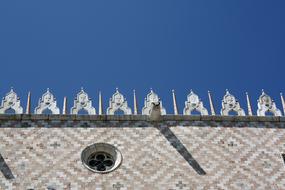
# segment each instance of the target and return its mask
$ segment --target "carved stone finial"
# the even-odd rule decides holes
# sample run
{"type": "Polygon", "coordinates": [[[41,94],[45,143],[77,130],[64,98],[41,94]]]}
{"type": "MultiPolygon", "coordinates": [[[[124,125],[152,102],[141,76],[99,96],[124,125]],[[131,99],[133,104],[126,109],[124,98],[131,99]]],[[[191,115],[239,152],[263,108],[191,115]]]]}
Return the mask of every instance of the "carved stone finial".
{"type": "Polygon", "coordinates": [[[137,115],[138,113],[137,102],[136,93],[134,89],[133,91],[134,105],[134,115],[137,115]]]}
{"type": "Polygon", "coordinates": [[[63,104],[63,108],[62,112],[64,115],[67,114],[67,97],[64,97],[63,104]]]}
{"type": "Polygon", "coordinates": [[[263,89],[262,88],[262,93],[259,98],[257,102],[258,102],[258,106],[257,115],[260,116],[265,116],[266,114],[266,112],[270,112],[275,116],[282,116],[281,111],[277,108],[275,103],[271,98],[270,96],[265,93],[263,89]]]}
{"type": "Polygon", "coordinates": [[[99,91],[99,111],[98,111],[100,116],[101,115],[103,114],[103,107],[102,98],[101,91],[99,91]]]}
{"type": "Polygon", "coordinates": [[[114,115],[116,111],[120,110],[124,112],[125,115],[129,115],[133,113],[132,112],[130,108],[129,108],[126,100],[123,95],[119,92],[118,88],[116,88],[116,92],[112,95],[112,98],[110,98],[109,105],[109,107],[107,109],[107,114],[110,115],[114,115]]]}
{"type": "Polygon", "coordinates": [[[142,110],[142,115],[150,115],[152,107],[153,107],[153,104],[157,105],[158,104],[160,105],[161,113],[161,115],[166,115],[166,111],[164,107],[162,106],[162,102],[159,98],[157,94],[151,89],[149,94],[147,96],[145,100],[143,109],[142,110]]]}
{"type": "Polygon", "coordinates": [[[3,99],[0,108],[0,114],[5,114],[6,111],[11,109],[14,110],[15,114],[21,114],[23,113],[23,109],[20,104],[20,100],[16,93],[14,91],[12,87],[11,86],[11,90],[6,95],[3,99]]]}
{"type": "Polygon", "coordinates": [[[78,114],[79,111],[83,109],[83,110],[87,111],[89,115],[94,115],[96,114],[96,110],[95,109],[92,105],[92,102],[87,93],[81,87],[81,90],[77,95],[74,101],[74,105],[71,109],[70,113],[73,114],[78,114]]]}
{"type": "Polygon", "coordinates": [[[191,88],[190,93],[187,97],[187,101],[185,101],[185,106],[183,112],[184,115],[191,115],[191,112],[195,110],[201,113],[201,115],[208,115],[208,112],[206,108],[204,108],[203,103],[198,96],[198,95],[195,94],[191,88]]]}
{"type": "Polygon", "coordinates": [[[44,114],[42,113],[46,110],[50,110],[52,114],[60,114],[60,111],[58,107],[57,108],[57,103],[55,98],[53,94],[50,92],[49,88],[47,88],[47,92],[42,95],[42,96],[39,100],[38,107],[35,108],[35,114],[44,114]]]}
{"type": "Polygon", "coordinates": [[[178,109],[177,105],[175,92],[173,88],[172,92],[173,102],[174,115],[178,115],[178,109]]]}
{"type": "Polygon", "coordinates": [[[215,111],[212,99],[211,93],[212,92],[208,91],[209,104],[210,104],[211,115],[215,115],[215,111]]]}
{"type": "Polygon", "coordinates": [[[285,114],[285,102],[283,96],[283,95],[284,94],[280,93],[281,100],[283,111],[284,116],[285,114]]]}
{"type": "Polygon", "coordinates": [[[240,106],[239,102],[236,99],[232,94],[231,95],[227,89],[226,92],[226,93],[224,97],[223,96],[222,104],[221,115],[225,115],[225,116],[229,115],[229,112],[232,111],[236,112],[239,116],[245,116],[245,112],[244,111],[240,106]]]}
{"type": "Polygon", "coordinates": [[[249,96],[248,92],[246,92],[247,106],[248,111],[248,115],[251,116],[253,115],[251,105],[249,96]]]}
{"type": "Polygon", "coordinates": [[[27,104],[26,109],[26,114],[30,114],[31,112],[31,92],[28,92],[27,104]]]}

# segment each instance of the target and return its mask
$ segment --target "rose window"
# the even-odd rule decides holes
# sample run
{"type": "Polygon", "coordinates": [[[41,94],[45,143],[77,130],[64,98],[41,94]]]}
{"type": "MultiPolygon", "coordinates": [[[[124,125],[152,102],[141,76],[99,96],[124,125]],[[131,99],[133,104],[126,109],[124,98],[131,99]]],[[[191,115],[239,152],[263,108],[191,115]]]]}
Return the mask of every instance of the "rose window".
{"type": "Polygon", "coordinates": [[[90,167],[95,170],[100,171],[105,171],[111,169],[114,164],[114,159],[110,154],[103,152],[97,152],[99,153],[91,154],[87,162],[90,167]]]}
{"type": "Polygon", "coordinates": [[[115,147],[109,144],[103,143],[97,143],[86,147],[82,152],[81,157],[84,166],[90,170],[97,173],[106,173],[110,172],[114,170],[121,164],[122,160],[122,156],[119,150],[115,147]]]}

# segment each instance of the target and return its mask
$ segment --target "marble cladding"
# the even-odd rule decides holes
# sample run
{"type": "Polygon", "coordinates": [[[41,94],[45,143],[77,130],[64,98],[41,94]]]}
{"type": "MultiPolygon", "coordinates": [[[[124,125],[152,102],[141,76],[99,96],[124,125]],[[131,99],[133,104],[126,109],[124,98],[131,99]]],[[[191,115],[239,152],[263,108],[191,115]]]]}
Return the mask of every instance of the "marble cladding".
{"type": "Polygon", "coordinates": [[[148,121],[147,116],[105,116],[53,115],[49,116],[41,115],[0,115],[0,189],[87,189],[112,189],[116,190],[131,189],[165,189],[169,190],[180,189],[285,189],[285,167],[282,155],[285,151],[285,121],[283,117],[237,117],[215,116],[163,116],[160,121],[154,122],[148,121]],[[123,158],[121,166],[111,173],[103,174],[93,173],[84,167],[80,158],[82,150],[87,146],[99,142],[109,143],[115,146],[121,151],[123,158]]]}

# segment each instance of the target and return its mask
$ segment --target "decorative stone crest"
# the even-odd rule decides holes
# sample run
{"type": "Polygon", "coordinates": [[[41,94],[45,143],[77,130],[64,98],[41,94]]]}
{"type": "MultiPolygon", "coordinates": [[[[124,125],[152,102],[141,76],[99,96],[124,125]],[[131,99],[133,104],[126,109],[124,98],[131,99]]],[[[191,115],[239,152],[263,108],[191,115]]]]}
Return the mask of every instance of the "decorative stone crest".
{"type": "Polygon", "coordinates": [[[116,88],[116,92],[112,95],[112,98],[110,98],[109,105],[109,107],[107,109],[107,114],[110,115],[114,115],[116,111],[120,110],[124,112],[125,115],[129,115],[133,113],[132,112],[130,108],[129,108],[126,100],[123,95],[119,92],[118,88],[116,88]]]}
{"type": "Polygon", "coordinates": [[[4,98],[3,98],[0,109],[0,114],[4,114],[7,110],[11,109],[15,111],[15,114],[21,114],[23,113],[23,109],[20,104],[20,99],[14,91],[12,87],[10,91],[11,92],[8,92],[4,98]]]}
{"type": "Polygon", "coordinates": [[[38,107],[35,108],[35,114],[43,114],[44,111],[48,109],[49,110],[53,113],[51,114],[60,114],[60,111],[58,107],[57,106],[56,100],[53,94],[47,88],[47,92],[43,94],[41,98],[39,100],[38,107]]]}
{"type": "Polygon", "coordinates": [[[87,93],[81,87],[81,91],[77,94],[77,96],[74,101],[74,105],[71,109],[70,113],[73,114],[78,114],[79,111],[83,109],[83,110],[87,111],[89,115],[95,115],[96,113],[96,111],[94,107],[92,107],[92,102],[87,93]]]}
{"type": "Polygon", "coordinates": [[[237,114],[237,115],[241,116],[245,116],[245,113],[243,109],[241,108],[239,103],[237,99],[231,94],[230,94],[228,90],[226,90],[226,93],[223,98],[222,103],[221,115],[225,115],[225,116],[229,115],[229,112],[232,111],[236,112],[237,114]]]}
{"type": "Polygon", "coordinates": [[[186,115],[191,115],[191,112],[195,110],[201,113],[201,115],[208,115],[208,112],[206,108],[204,108],[203,103],[198,96],[199,95],[197,95],[191,90],[189,95],[187,97],[187,101],[185,101],[185,107],[183,111],[183,114],[186,115]]]}
{"type": "Polygon", "coordinates": [[[271,99],[272,98],[263,91],[265,90],[262,90],[262,93],[259,98],[257,102],[258,102],[258,106],[257,115],[260,116],[265,116],[266,114],[266,112],[270,112],[276,116],[282,116],[281,111],[277,108],[275,102],[271,99]]]}
{"type": "Polygon", "coordinates": [[[159,103],[161,111],[161,115],[166,115],[166,111],[164,107],[162,106],[162,102],[156,93],[155,94],[151,88],[150,92],[145,99],[144,106],[142,110],[142,115],[150,115],[151,111],[153,107],[153,105],[158,105],[159,103]]]}

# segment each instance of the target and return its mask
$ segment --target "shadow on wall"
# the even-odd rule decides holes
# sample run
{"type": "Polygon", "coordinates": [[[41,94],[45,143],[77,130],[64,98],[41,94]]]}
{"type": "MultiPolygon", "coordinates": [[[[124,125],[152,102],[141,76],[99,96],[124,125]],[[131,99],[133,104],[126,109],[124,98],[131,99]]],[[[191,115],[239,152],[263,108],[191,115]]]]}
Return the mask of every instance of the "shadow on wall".
{"type": "Polygon", "coordinates": [[[179,153],[188,163],[199,175],[206,175],[206,173],[196,160],[195,160],[186,148],[181,142],[170,129],[169,127],[165,126],[157,126],[157,128],[170,143],[179,153]]]}
{"type": "Polygon", "coordinates": [[[14,179],[14,177],[10,169],[4,159],[0,153],[0,170],[3,174],[6,179],[14,179]]]}

